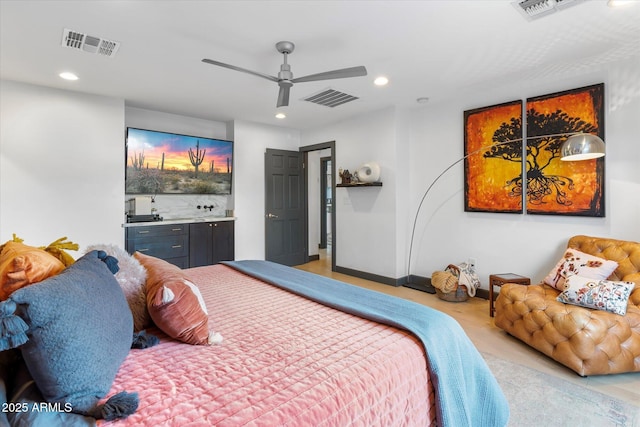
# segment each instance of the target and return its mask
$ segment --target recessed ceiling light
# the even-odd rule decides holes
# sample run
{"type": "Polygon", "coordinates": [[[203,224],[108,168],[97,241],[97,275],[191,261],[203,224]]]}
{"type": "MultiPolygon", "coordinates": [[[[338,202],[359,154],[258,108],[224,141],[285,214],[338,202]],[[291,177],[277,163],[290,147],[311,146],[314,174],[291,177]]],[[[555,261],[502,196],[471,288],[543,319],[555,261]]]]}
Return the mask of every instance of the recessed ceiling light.
{"type": "Polygon", "coordinates": [[[277,112],[279,113],[276,113],[275,117],[278,119],[282,119],[286,118],[286,114],[285,114],[281,112],[277,112]]]}
{"type": "Polygon", "coordinates": [[[416,102],[422,104],[428,103],[429,99],[428,97],[420,97],[416,99],[416,102]]]}
{"type": "Polygon", "coordinates": [[[69,72],[64,72],[59,74],[60,77],[66,80],[73,81],[74,81],[79,79],[77,75],[73,73],[69,72]]]}
{"type": "Polygon", "coordinates": [[[633,3],[633,1],[631,0],[608,0],[607,5],[610,7],[614,7],[625,6],[633,3]]]}
{"type": "Polygon", "coordinates": [[[374,84],[378,86],[383,86],[389,83],[389,79],[383,76],[379,76],[381,77],[377,77],[374,81],[374,84]]]}

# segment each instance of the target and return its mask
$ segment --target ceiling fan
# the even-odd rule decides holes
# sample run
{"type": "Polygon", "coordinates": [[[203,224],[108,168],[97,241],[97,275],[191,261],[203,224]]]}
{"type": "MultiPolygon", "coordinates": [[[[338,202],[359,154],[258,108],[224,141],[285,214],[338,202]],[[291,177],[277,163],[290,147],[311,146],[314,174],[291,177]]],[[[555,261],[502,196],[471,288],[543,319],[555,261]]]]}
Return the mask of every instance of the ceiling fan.
{"type": "Polygon", "coordinates": [[[251,74],[278,83],[279,91],[277,103],[277,107],[288,106],[289,100],[290,88],[296,83],[334,79],[366,76],[367,72],[365,66],[360,66],[330,71],[294,78],[290,66],[287,62],[287,56],[293,52],[295,47],[294,43],[287,41],[281,41],[275,44],[277,50],[284,55],[284,62],[280,67],[280,71],[277,77],[250,70],[209,59],[202,59],[202,62],[251,74]]]}

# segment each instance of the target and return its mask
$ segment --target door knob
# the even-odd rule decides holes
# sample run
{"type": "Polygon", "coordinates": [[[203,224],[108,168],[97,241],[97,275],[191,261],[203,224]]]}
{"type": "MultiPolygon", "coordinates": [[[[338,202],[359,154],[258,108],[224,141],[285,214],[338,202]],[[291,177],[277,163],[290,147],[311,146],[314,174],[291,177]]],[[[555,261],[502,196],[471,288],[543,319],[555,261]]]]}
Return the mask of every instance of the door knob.
{"type": "Polygon", "coordinates": [[[278,218],[278,216],[274,214],[270,213],[266,216],[269,218],[278,218]]]}

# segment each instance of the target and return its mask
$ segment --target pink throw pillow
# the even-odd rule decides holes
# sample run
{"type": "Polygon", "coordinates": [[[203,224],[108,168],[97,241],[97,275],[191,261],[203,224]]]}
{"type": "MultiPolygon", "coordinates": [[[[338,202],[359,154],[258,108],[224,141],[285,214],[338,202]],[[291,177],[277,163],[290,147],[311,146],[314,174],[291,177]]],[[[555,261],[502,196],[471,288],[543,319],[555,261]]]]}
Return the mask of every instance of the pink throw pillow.
{"type": "Polygon", "coordinates": [[[186,276],[180,268],[161,259],[135,252],[134,257],[147,269],[146,289],[147,307],[152,320],[164,332],[171,337],[189,344],[200,345],[206,345],[214,343],[214,333],[210,334],[208,328],[208,314],[201,295],[197,287],[188,280],[186,276]]]}
{"type": "Polygon", "coordinates": [[[570,275],[577,275],[591,279],[604,280],[608,278],[615,270],[618,266],[617,262],[601,258],[570,248],[565,251],[563,256],[556,265],[544,279],[545,283],[561,291],[565,290],[565,280],[570,275]]]}

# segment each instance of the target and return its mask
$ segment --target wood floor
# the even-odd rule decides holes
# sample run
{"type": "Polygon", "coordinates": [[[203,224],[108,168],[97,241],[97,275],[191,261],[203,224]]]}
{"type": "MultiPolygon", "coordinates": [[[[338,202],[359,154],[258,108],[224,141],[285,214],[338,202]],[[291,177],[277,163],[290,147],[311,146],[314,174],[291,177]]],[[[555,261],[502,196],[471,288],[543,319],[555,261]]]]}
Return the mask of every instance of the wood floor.
{"type": "Polygon", "coordinates": [[[461,303],[445,302],[434,295],[403,287],[395,287],[342,274],[331,271],[331,259],[321,250],[320,260],[297,266],[297,268],[416,302],[436,309],[451,315],[459,322],[479,351],[493,355],[517,364],[523,365],[619,399],[640,407],[640,373],[635,373],[599,376],[581,377],[572,371],[507,334],[495,326],[493,319],[489,315],[489,301],[475,297],[461,303]]]}

